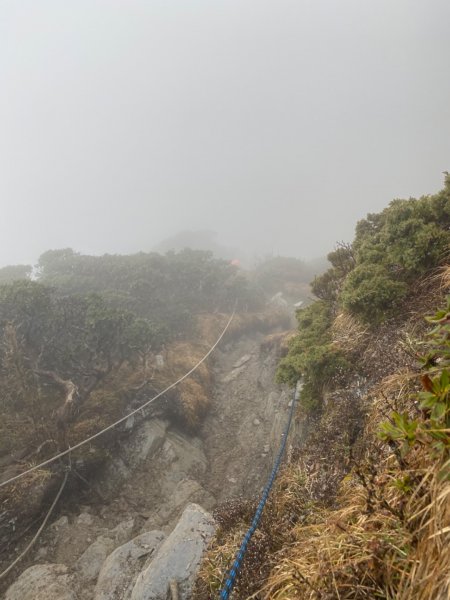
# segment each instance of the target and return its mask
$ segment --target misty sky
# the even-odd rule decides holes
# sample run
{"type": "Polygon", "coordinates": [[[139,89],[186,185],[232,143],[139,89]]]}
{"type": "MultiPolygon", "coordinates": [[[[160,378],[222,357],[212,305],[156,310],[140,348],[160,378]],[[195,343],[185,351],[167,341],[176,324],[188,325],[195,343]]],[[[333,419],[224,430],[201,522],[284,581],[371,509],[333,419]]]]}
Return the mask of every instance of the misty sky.
{"type": "Polygon", "coordinates": [[[450,169],[450,1],[439,0],[0,0],[0,265],[36,261],[41,251],[68,246],[89,253],[148,251],[164,238],[184,229],[213,229],[223,244],[241,247],[251,252],[313,257],[330,251],[337,240],[351,241],[356,220],[381,209],[393,198],[437,192],[443,184],[442,171],[450,169]]]}

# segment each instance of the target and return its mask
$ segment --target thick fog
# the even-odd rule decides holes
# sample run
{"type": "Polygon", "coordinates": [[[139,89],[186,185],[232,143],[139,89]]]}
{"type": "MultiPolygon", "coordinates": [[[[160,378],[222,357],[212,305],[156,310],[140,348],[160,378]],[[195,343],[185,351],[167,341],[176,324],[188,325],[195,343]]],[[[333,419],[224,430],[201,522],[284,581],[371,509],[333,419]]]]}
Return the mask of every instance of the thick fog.
{"type": "Polygon", "coordinates": [[[293,255],[306,258],[324,254],[339,240],[351,240],[356,220],[384,207],[391,199],[435,192],[442,187],[444,170],[450,170],[450,2],[444,0],[63,0],[2,0],[0,7],[0,265],[36,261],[41,251],[68,246],[89,253],[148,251],[181,230],[214,230],[220,243],[249,253],[293,255]]]}

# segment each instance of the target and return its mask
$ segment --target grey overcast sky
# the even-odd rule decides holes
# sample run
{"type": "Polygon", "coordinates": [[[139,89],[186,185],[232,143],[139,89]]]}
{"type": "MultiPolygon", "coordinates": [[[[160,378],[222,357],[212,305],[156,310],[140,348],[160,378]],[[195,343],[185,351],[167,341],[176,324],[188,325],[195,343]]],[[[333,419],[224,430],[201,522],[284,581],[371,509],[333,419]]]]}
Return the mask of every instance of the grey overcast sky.
{"type": "Polygon", "coordinates": [[[442,171],[450,169],[450,1],[441,0],[0,0],[0,264],[35,263],[41,251],[69,246],[86,253],[145,251],[181,229],[207,229],[216,231],[220,242],[254,252],[313,257],[330,251],[337,240],[351,241],[356,220],[381,209],[392,199],[436,192],[443,186],[442,171]]]}

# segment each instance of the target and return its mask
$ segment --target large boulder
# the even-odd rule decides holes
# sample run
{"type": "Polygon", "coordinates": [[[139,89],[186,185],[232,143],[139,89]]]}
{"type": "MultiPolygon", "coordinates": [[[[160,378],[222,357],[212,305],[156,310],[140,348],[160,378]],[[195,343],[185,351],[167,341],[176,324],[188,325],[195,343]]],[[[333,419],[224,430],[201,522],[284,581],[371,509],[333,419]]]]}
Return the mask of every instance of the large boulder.
{"type": "Polygon", "coordinates": [[[148,529],[163,527],[167,524],[172,524],[172,528],[176,523],[178,518],[182,511],[188,504],[195,503],[202,504],[207,510],[212,508],[216,505],[214,497],[205,490],[196,480],[189,479],[185,479],[177,483],[172,485],[173,491],[169,488],[167,492],[167,501],[163,503],[158,508],[146,522],[145,528],[148,529]]]}
{"type": "Polygon", "coordinates": [[[82,578],[87,581],[92,581],[96,579],[104,562],[115,546],[114,542],[111,538],[103,536],[99,536],[85,551],[76,562],[75,566],[82,578]]]}
{"type": "Polygon", "coordinates": [[[203,553],[215,531],[215,523],[211,515],[198,505],[194,504],[189,504],[184,511],[176,527],[160,547],[148,567],[139,575],[131,595],[131,600],[166,600],[168,589],[170,582],[175,580],[179,586],[180,600],[187,600],[191,598],[192,588],[203,553]]]}
{"type": "Polygon", "coordinates": [[[60,564],[39,564],[31,567],[24,571],[18,579],[10,586],[5,595],[4,600],[77,600],[77,596],[73,590],[73,579],[69,573],[67,566],[60,564]]]}
{"type": "Polygon", "coordinates": [[[134,470],[140,466],[146,461],[152,460],[165,441],[168,422],[161,419],[152,419],[135,425],[134,419],[127,421],[127,428],[134,429],[133,435],[124,441],[121,447],[121,455],[113,459],[108,465],[98,482],[102,490],[102,493],[107,496],[113,494],[118,485],[130,478],[134,470]]]}
{"type": "MultiPolygon", "coordinates": [[[[94,581],[97,577],[106,559],[117,546],[124,543],[130,538],[134,525],[134,520],[131,518],[120,523],[113,529],[109,530],[105,529],[101,535],[86,549],[76,562],[75,566],[83,580],[87,581],[94,581]]],[[[80,517],[76,520],[79,521],[80,517]]]]}
{"type": "Polygon", "coordinates": [[[153,531],[144,533],[116,549],[106,560],[101,569],[96,586],[94,600],[127,600],[138,575],[145,563],[149,561],[161,544],[165,537],[164,533],[160,531],[153,531]]]}

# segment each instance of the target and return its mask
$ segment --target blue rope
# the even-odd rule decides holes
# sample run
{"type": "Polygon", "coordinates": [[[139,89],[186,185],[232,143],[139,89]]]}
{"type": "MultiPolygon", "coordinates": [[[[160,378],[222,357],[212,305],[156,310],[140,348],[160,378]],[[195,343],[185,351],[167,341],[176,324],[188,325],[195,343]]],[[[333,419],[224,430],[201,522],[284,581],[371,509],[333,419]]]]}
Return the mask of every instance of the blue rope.
{"type": "Polygon", "coordinates": [[[243,559],[246,553],[248,544],[252,537],[258,525],[272,487],[278,473],[282,458],[284,453],[297,399],[300,387],[297,385],[293,398],[288,420],[283,434],[279,450],[271,473],[262,494],[260,501],[258,505],[251,524],[244,537],[239,550],[235,557],[233,564],[227,575],[226,580],[219,594],[220,600],[228,600],[230,594],[237,578],[243,559]]]}

